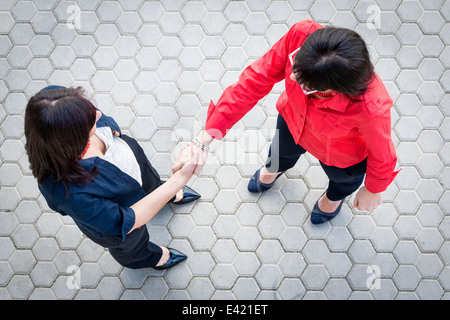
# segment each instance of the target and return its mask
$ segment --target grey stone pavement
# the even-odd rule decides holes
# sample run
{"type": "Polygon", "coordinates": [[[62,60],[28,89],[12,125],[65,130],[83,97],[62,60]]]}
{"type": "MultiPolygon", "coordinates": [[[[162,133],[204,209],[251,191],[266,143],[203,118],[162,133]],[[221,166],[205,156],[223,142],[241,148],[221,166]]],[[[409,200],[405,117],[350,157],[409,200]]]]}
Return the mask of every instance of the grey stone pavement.
{"type": "Polygon", "coordinates": [[[0,299],[360,299],[450,299],[450,1],[439,0],[305,1],[300,0],[280,1],[257,0],[247,1],[212,0],[206,1],[167,0],[161,1],[40,0],[30,1],[0,0],[0,299]],[[395,103],[392,112],[393,137],[402,171],[383,196],[383,204],[371,213],[352,209],[352,198],[347,200],[340,215],[330,223],[314,227],[309,220],[309,211],[328,183],[316,159],[306,154],[295,167],[280,178],[273,189],[261,195],[249,194],[245,187],[254,171],[262,165],[275,128],[275,101],[284,88],[282,82],[232,129],[224,141],[215,143],[202,174],[188,183],[203,195],[199,202],[183,206],[166,206],[148,225],[152,241],[162,245],[169,245],[188,254],[189,260],[167,271],[124,269],[113,260],[109,253],[83,236],[70,218],[62,217],[48,209],[30,172],[24,148],[24,110],[28,99],[48,83],[69,86],[81,85],[104,113],[114,116],[125,132],[137,138],[162,176],[167,178],[179,149],[202,129],[210,99],[216,102],[224,88],[236,81],[242,69],[260,56],[296,22],[310,17],[321,23],[355,29],[367,41],[376,71],[384,81],[395,103]]]}

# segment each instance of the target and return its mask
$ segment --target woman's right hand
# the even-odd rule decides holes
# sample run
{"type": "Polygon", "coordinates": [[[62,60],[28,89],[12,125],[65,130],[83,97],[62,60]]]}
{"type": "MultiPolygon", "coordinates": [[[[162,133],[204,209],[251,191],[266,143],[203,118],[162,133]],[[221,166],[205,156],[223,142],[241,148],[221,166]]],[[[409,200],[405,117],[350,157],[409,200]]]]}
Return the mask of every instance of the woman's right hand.
{"type": "Polygon", "coordinates": [[[175,164],[172,168],[173,173],[181,176],[187,182],[192,176],[197,166],[196,161],[194,155],[194,150],[195,146],[188,144],[183,149],[180,153],[175,164]]]}
{"type": "MultiPolygon", "coordinates": [[[[208,156],[208,152],[197,146],[191,142],[184,148],[191,147],[192,149],[192,153],[191,155],[196,166],[193,174],[199,175],[202,169],[206,162],[208,156]]],[[[185,149],[183,149],[180,153],[175,164],[172,167],[172,172],[175,173],[183,167],[187,160],[185,149]]],[[[209,145],[213,139],[206,131],[202,131],[197,138],[198,140],[207,145],[209,145]]]]}

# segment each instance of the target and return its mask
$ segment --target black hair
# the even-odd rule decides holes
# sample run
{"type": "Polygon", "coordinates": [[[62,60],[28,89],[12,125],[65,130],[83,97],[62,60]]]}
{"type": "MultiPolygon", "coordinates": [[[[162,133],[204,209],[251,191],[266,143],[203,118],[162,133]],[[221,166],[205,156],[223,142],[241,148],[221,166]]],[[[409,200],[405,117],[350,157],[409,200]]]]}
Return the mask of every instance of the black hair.
{"type": "Polygon", "coordinates": [[[25,113],[25,130],[26,142],[25,146],[33,175],[40,184],[46,176],[50,175],[54,182],[62,182],[66,189],[67,197],[70,191],[70,185],[82,185],[93,180],[98,173],[96,166],[88,172],[84,170],[78,161],[88,142],[90,130],[95,126],[96,114],[96,107],[84,96],[82,88],[61,88],[50,90],[42,90],[29,100],[25,113]]]}
{"type": "Polygon", "coordinates": [[[350,97],[356,97],[366,92],[368,86],[374,77],[374,68],[370,60],[369,52],[365,43],[359,34],[352,30],[343,28],[325,27],[310,34],[301,47],[294,60],[293,71],[298,82],[311,90],[323,91],[329,89],[342,93],[350,97]]]}

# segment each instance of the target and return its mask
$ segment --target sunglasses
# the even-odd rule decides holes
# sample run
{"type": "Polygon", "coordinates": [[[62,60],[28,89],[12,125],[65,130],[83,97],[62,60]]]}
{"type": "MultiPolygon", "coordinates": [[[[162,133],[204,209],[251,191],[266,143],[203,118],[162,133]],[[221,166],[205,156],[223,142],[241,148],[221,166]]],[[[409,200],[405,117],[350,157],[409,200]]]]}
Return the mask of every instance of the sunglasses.
{"type": "MultiPolygon", "coordinates": [[[[294,58],[296,54],[297,54],[300,49],[301,48],[296,49],[296,50],[289,54],[289,60],[293,68],[294,64],[294,58]]],[[[305,89],[305,88],[301,83],[300,86],[304,94],[307,95],[317,92],[319,90],[309,90],[305,89]]]]}

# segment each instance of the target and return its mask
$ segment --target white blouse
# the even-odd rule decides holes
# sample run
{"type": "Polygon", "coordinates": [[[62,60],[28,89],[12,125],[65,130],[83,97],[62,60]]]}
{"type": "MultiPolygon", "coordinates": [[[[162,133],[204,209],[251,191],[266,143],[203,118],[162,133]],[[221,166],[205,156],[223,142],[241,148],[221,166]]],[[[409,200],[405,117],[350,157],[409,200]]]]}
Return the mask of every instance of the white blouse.
{"type": "Polygon", "coordinates": [[[119,168],[119,169],[133,178],[142,186],[142,181],[140,168],[134,154],[131,149],[126,142],[122,139],[112,134],[111,128],[107,127],[97,127],[95,133],[95,134],[99,139],[103,141],[106,147],[105,155],[100,158],[111,163],[119,168]]]}

